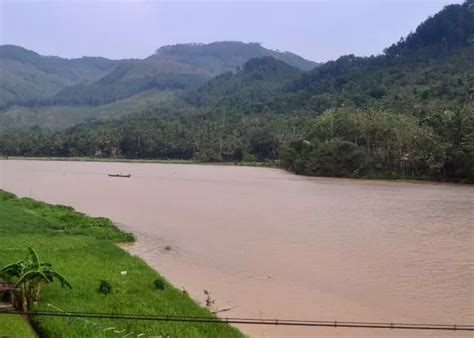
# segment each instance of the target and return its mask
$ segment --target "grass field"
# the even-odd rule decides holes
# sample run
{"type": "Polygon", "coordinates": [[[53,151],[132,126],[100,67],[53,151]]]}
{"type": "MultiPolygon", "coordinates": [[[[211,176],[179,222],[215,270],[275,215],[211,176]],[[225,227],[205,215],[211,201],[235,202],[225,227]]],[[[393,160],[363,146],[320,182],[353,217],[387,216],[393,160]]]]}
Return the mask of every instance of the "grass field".
{"type": "MultiPolygon", "coordinates": [[[[0,266],[22,259],[26,254],[26,247],[33,247],[43,261],[53,264],[54,268],[68,278],[73,287],[72,290],[61,288],[60,283],[52,283],[44,287],[41,294],[41,301],[33,310],[58,311],[76,311],[85,312],[193,316],[208,317],[213,316],[210,312],[196,303],[180,290],[173,287],[140,259],[132,256],[116,246],[114,242],[133,240],[133,236],[116,228],[109,220],[92,218],[81,214],[68,207],[54,206],[28,199],[18,199],[13,195],[0,190],[0,266]],[[100,280],[107,280],[112,286],[112,293],[105,295],[97,292],[100,280]],[[162,290],[155,287],[154,282],[157,278],[163,280],[165,286],[162,290]],[[122,275],[120,271],[127,271],[126,275],[122,275]]],[[[225,324],[193,323],[92,319],[69,319],[62,317],[35,316],[31,318],[32,324],[39,337],[136,337],[142,333],[141,337],[243,337],[239,331],[225,324]]],[[[0,336],[32,336],[32,332],[21,317],[10,315],[0,315],[0,336]]]]}
{"type": "Polygon", "coordinates": [[[26,321],[26,320],[20,317],[20,315],[0,315],[0,331],[0,337],[35,337],[35,333],[26,321]]]}

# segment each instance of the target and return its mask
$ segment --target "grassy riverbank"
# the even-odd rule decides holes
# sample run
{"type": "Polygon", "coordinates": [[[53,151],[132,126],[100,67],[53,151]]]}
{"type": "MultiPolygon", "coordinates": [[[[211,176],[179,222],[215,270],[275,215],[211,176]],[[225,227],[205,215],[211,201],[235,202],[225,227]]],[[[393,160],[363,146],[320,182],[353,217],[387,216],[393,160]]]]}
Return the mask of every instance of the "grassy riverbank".
{"type": "MultiPolygon", "coordinates": [[[[66,276],[73,286],[72,290],[64,289],[56,282],[44,287],[40,304],[34,306],[34,310],[60,311],[78,311],[85,312],[192,316],[209,317],[213,315],[189,298],[185,293],[173,287],[140,259],[132,256],[116,246],[114,242],[133,241],[132,235],[115,227],[108,219],[88,217],[64,206],[55,206],[25,198],[20,199],[0,189],[0,266],[22,259],[25,255],[27,247],[33,247],[38,253],[43,261],[53,264],[54,268],[66,276]],[[113,293],[104,295],[97,292],[100,280],[107,280],[112,286],[113,293]],[[162,279],[165,286],[162,291],[154,286],[155,279],[162,279]],[[121,271],[127,271],[126,276],[121,275],[121,271]]],[[[50,337],[115,337],[144,335],[140,337],[157,336],[184,337],[242,337],[239,331],[227,325],[144,321],[93,319],[67,319],[63,317],[38,317],[31,317],[31,323],[39,336],[50,337]]],[[[16,315],[0,315],[0,336],[31,336],[32,334],[26,322],[16,315]]]]}

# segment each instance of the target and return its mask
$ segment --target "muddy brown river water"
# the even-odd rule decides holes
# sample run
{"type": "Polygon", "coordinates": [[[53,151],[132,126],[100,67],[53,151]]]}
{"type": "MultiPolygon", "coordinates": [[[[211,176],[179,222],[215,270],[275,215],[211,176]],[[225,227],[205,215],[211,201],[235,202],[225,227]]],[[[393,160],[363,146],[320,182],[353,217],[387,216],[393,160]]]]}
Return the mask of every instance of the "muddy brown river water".
{"type": "MultiPolygon", "coordinates": [[[[203,289],[209,289],[219,309],[232,308],[222,316],[236,317],[353,321],[455,324],[474,324],[474,186],[300,177],[275,169],[203,165],[113,163],[1,160],[0,165],[0,187],[22,196],[28,196],[51,203],[66,204],[91,215],[109,217],[138,236],[138,241],[125,249],[144,259],[179,288],[184,287],[197,301],[204,302],[203,289]],[[107,173],[131,173],[131,178],[110,178],[107,173]]],[[[473,335],[465,332],[407,331],[328,328],[306,328],[240,325],[240,329],[253,337],[283,336],[288,337],[465,337],[473,335]]]]}

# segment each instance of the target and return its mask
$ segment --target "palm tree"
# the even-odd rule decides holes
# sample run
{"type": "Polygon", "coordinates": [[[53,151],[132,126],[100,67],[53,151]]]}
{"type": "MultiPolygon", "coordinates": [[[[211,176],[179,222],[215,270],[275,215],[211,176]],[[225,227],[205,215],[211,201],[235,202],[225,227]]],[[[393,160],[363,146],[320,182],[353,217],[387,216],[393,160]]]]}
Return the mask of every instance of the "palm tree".
{"type": "Polygon", "coordinates": [[[41,283],[48,283],[52,282],[56,279],[61,282],[62,287],[68,288],[72,288],[71,284],[61,274],[54,270],[51,264],[42,262],[39,259],[38,255],[34,249],[28,248],[28,254],[25,259],[5,266],[0,269],[0,273],[12,282],[15,282],[17,289],[12,296],[13,300],[14,305],[23,311],[27,311],[31,309],[32,303],[38,303],[40,298],[41,283]],[[18,300],[17,298],[13,296],[18,296],[18,300]]]}

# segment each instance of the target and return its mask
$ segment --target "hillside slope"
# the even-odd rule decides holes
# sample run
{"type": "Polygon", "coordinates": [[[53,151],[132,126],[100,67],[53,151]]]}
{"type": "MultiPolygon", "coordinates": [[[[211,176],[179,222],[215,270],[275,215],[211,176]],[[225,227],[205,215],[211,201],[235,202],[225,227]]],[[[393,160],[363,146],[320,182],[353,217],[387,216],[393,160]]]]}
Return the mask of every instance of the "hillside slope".
{"type": "MultiPolygon", "coordinates": [[[[229,71],[234,72],[251,58],[269,56],[282,60],[299,69],[310,70],[317,64],[290,53],[284,53],[267,49],[256,43],[228,42],[216,42],[208,44],[185,44],[161,47],[154,55],[142,60],[127,60],[115,61],[98,58],[65,59],[41,56],[31,51],[15,46],[0,46],[0,58],[2,74],[0,97],[0,120],[4,121],[3,129],[36,125],[56,128],[68,126],[85,121],[82,117],[93,118],[98,107],[134,96],[142,92],[151,90],[168,91],[178,91],[195,88],[217,75],[229,71]],[[43,113],[38,115],[38,111],[44,112],[48,110],[52,112],[47,120],[40,118],[48,115],[43,113]],[[77,117],[70,114],[76,111],[85,112],[77,117]],[[63,115],[58,113],[64,110],[69,110],[63,115]]],[[[102,114],[96,118],[103,118],[112,114],[102,114]]],[[[122,116],[121,111],[117,111],[117,116],[122,116]]]]}
{"type": "Polygon", "coordinates": [[[49,56],[42,56],[32,51],[17,46],[9,45],[0,45],[0,72],[1,76],[0,87],[0,109],[12,104],[19,104],[23,103],[30,104],[54,95],[65,87],[80,83],[89,83],[97,80],[109,72],[120,62],[103,58],[85,57],[77,59],[67,59],[49,56]]]}
{"type": "Polygon", "coordinates": [[[153,88],[165,90],[180,90],[195,87],[204,83],[212,77],[228,71],[232,72],[246,63],[249,59],[267,56],[271,56],[303,70],[308,70],[315,67],[316,63],[304,59],[292,53],[284,53],[266,49],[257,43],[247,43],[227,41],[204,44],[183,44],[160,47],[155,54],[143,60],[135,60],[123,62],[111,72],[93,84],[76,86],[66,88],[50,99],[52,103],[97,105],[107,103],[133,95],[141,91],[153,88]]]}
{"type": "Polygon", "coordinates": [[[249,59],[270,56],[301,70],[306,71],[313,69],[318,64],[305,59],[293,53],[276,51],[264,48],[258,43],[247,43],[236,41],[222,41],[206,44],[195,43],[185,44],[180,44],[161,47],[151,56],[147,59],[156,60],[172,60],[176,62],[188,64],[207,70],[213,75],[217,75],[228,71],[232,71],[246,63],[249,59]]]}

